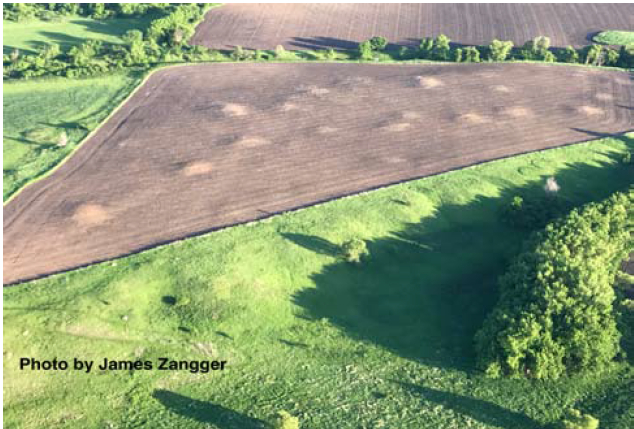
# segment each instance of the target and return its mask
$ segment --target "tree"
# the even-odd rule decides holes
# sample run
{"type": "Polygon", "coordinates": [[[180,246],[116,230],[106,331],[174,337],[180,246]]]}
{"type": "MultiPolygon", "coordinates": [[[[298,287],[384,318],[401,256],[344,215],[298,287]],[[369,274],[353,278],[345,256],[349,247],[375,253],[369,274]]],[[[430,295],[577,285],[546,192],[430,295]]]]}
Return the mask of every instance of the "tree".
{"type": "Polygon", "coordinates": [[[331,48],[326,51],[325,56],[327,60],[335,60],[337,56],[336,51],[333,49],[331,48]]]}
{"type": "Polygon", "coordinates": [[[299,419],[296,417],[285,411],[279,411],[276,416],[275,421],[273,427],[275,429],[299,429],[299,419]]]}
{"type": "Polygon", "coordinates": [[[437,60],[445,61],[450,58],[450,39],[443,34],[439,34],[434,41],[433,52],[433,58],[437,60]]]}
{"type": "Polygon", "coordinates": [[[565,218],[551,223],[542,231],[535,233],[499,283],[500,295],[498,303],[476,335],[476,347],[479,367],[491,376],[531,377],[541,379],[555,379],[567,374],[589,370],[600,371],[608,365],[620,350],[619,343],[620,338],[612,305],[615,298],[613,286],[618,268],[630,251],[631,229],[630,219],[634,208],[634,190],[626,194],[616,194],[604,202],[591,204],[573,211],[565,218]]]}
{"type": "Polygon", "coordinates": [[[625,45],[621,47],[619,54],[619,58],[618,65],[624,68],[634,68],[634,43],[629,45],[625,45]]]}
{"type": "Polygon", "coordinates": [[[360,43],[358,48],[359,52],[359,57],[363,60],[371,60],[373,57],[373,53],[372,46],[370,42],[371,41],[365,41],[361,43],[360,43]]]}
{"type": "Polygon", "coordinates": [[[422,39],[419,46],[419,57],[422,59],[430,59],[432,54],[432,52],[434,45],[434,39],[429,37],[422,39]]]}
{"type": "Polygon", "coordinates": [[[368,254],[368,251],[366,243],[363,239],[355,238],[348,241],[343,244],[341,249],[343,258],[348,262],[353,263],[357,263],[361,262],[361,259],[368,254]]]}
{"type": "Polygon", "coordinates": [[[464,48],[465,60],[464,62],[473,63],[477,63],[481,62],[479,49],[478,51],[476,47],[472,46],[464,48]]]}
{"type": "Polygon", "coordinates": [[[376,37],[372,37],[369,41],[373,50],[376,51],[381,51],[385,49],[388,43],[387,39],[385,37],[379,36],[374,36],[376,37]]]}
{"type": "Polygon", "coordinates": [[[609,66],[617,66],[619,63],[619,59],[620,55],[618,51],[612,48],[606,48],[605,53],[606,51],[605,60],[605,64],[609,66]]]}
{"type": "Polygon", "coordinates": [[[579,54],[577,50],[573,47],[569,45],[570,46],[566,47],[562,54],[562,61],[566,63],[577,63],[579,60],[579,54]]]}
{"type": "Polygon", "coordinates": [[[585,60],[585,64],[600,65],[602,61],[602,57],[603,47],[600,45],[594,44],[587,48],[585,60]]]}
{"type": "Polygon", "coordinates": [[[231,58],[235,61],[240,61],[246,58],[246,54],[242,46],[237,45],[231,54],[231,58]]]}
{"type": "Polygon", "coordinates": [[[462,62],[463,58],[463,51],[461,48],[457,48],[456,50],[455,48],[453,60],[454,61],[458,63],[462,62]]]}
{"type": "Polygon", "coordinates": [[[512,41],[502,41],[494,39],[489,46],[491,60],[496,61],[505,61],[508,57],[514,45],[512,41]]]}
{"type": "Polygon", "coordinates": [[[15,48],[14,48],[11,53],[10,59],[11,57],[11,62],[15,62],[19,59],[20,55],[20,53],[19,49],[15,48]]]}

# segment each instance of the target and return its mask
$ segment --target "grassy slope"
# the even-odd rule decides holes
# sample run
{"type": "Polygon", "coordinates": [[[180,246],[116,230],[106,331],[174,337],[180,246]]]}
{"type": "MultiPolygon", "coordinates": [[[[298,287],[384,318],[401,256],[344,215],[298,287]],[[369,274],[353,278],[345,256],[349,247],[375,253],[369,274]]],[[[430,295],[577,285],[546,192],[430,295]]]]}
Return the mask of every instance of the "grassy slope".
{"type": "Polygon", "coordinates": [[[145,252],[141,254],[4,290],[4,416],[6,427],[196,427],[241,428],[258,427],[272,412],[284,408],[300,416],[305,428],[353,427],[426,428],[486,427],[531,428],[556,419],[564,408],[573,405],[598,416],[607,428],[628,428],[634,424],[634,394],[627,384],[634,382],[634,370],[627,364],[615,365],[610,372],[551,382],[485,379],[473,371],[472,336],[495,301],[495,281],[526,235],[499,224],[496,214],[500,204],[519,192],[540,192],[545,177],[556,175],[564,196],[578,203],[600,199],[634,181],[634,171],[616,161],[626,149],[634,150],[634,138],[611,139],[512,158],[347,198],[253,224],[236,227],[145,252]],[[153,359],[159,356],[194,359],[217,357],[230,361],[227,372],[195,375],[184,372],[141,371],[86,374],[18,371],[18,358],[153,359]],[[360,266],[347,265],[335,256],[337,245],[356,235],[367,239],[372,256],[360,266]]]}
{"type": "Polygon", "coordinates": [[[28,21],[18,22],[3,20],[3,50],[5,54],[10,53],[15,47],[29,54],[46,43],[57,43],[64,51],[89,39],[100,40],[106,43],[122,43],[121,36],[128,30],[137,29],[144,30],[156,16],[149,14],[148,15],[136,18],[129,18],[97,20],[81,17],[60,17],[55,21],[45,21],[34,19],[28,21]]]}
{"type": "Polygon", "coordinates": [[[593,40],[599,43],[610,45],[623,45],[634,44],[634,32],[628,31],[604,31],[595,36],[594,36],[593,40]]]}
{"type": "Polygon", "coordinates": [[[88,133],[115,108],[119,105],[141,80],[140,76],[117,74],[112,76],[78,80],[74,80],[61,78],[3,83],[3,201],[27,182],[49,170],[65,158],[88,133]],[[56,143],[61,132],[66,132],[70,141],[65,148],[58,147],[56,143]]]}

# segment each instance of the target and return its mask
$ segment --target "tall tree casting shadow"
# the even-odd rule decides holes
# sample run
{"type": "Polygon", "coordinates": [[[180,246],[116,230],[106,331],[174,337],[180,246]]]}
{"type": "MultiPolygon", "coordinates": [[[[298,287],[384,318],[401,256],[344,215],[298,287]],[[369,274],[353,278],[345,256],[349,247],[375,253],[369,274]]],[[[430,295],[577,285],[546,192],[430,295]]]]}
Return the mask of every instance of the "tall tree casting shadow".
{"type": "MultiPolygon", "coordinates": [[[[383,238],[367,241],[370,256],[359,264],[352,264],[339,260],[311,276],[316,287],[299,291],[294,297],[294,302],[306,311],[300,316],[316,320],[326,318],[353,338],[374,343],[390,350],[405,358],[440,367],[472,371],[474,367],[473,337],[497,300],[497,280],[517,253],[530,232],[500,225],[499,209],[517,195],[544,195],[543,185],[547,175],[522,187],[505,185],[501,195],[495,197],[479,196],[466,204],[442,204],[434,215],[418,223],[413,223],[383,238]]],[[[617,191],[624,190],[634,182],[634,169],[620,162],[619,155],[608,153],[613,160],[599,165],[569,164],[557,173],[556,178],[561,186],[560,197],[565,199],[569,208],[605,198],[617,191]]],[[[298,245],[318,253],[333,254],[335,245],[319,237],[288,233],[284,236],[298,245]]],[[[634,149],[634,138],[619,137],[624,142],[634,149]]]]}

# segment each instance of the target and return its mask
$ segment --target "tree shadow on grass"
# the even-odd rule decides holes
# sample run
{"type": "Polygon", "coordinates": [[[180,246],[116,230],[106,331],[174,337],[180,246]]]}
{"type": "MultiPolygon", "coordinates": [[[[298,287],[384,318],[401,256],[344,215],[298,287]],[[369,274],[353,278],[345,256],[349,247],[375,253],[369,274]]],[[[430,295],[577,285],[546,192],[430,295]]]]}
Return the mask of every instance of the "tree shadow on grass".
{"type": "Polygon", "coordinates": [[[155,390],[152,396],[170,411],[183,416],[197,421],[201,423],[211,424],[222,429],[252,429],[269,428],[268,424],[261,420],[250,417],[219,405],[186,397],[182,395],[166,390],[155,390]]]}
{"type": "Polygon", "coordinates": [[[319,254],[336,257],[339,253],[339,246],[325,239],[319,237],[300,234],[292,233],[282,233],[282,236],[288,240],[300,246],[319,254]]]}
{"type": "MultiPolygon", "coordinates": [[[[299,291],[294,297],[294,302],[306,311],[300,316],[313,320],[327,319],[353,338],[378,344],[408,359],[439,367],[473,371],[475,360],[472,338],[497,300],[497,279],[504,272],[530,232],[500,224],[499,210],[516,196],[544,195],[543,185],[548,175],[520,187],[506,184],[503,178],[496,179],[503,184],[501,194],[494,197],[479,195],[466,204],[441,204],[434,214],[418,223],[411,223],[385,237],[366,241],[370,256],[357,265],[338,261],[311,276],[316,287],[299,291]]],[[[620,162],[619,155],[611,152],[605,155],[613,160],[594,164],[570,164],[557,172],[556,178],[561,187],[558,198],[564,199],[569,208],[604,199],[614,192],[627,189],[634,181],[634,169],[620,162]]],[[[318,253],[329,253],[330,244],[319,237],[285,234],[286,238],[318,253]]],[[[616,137],[620,139],[634,150],[634,138],[616,137]]],[[[468,180],[478,181],[476,175],[470,178],[466,177],[463,186],[468,186],[468,180]]],[[[524,168],[532,169],[528,162],[524,168]]]]}
{"type": "Polygon", "coordinates": [[[492,403],[483,400],[441,391],[427,387],[414,385],[408,383],[396,382],[403,388],[415,395],[420,397],[424,402],[430,402],[452,410],[457,413],[470,417],[484,424],[499,428],[518,429],[541,428],[541,424],[527,416],[517,412],[512,411],[492,403]]]}

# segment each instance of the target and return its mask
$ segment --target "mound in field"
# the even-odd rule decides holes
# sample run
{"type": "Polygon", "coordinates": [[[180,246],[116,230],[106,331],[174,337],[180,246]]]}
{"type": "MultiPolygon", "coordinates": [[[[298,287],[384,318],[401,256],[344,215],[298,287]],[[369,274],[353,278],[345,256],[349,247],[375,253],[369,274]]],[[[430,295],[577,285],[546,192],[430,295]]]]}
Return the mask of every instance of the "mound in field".
{"type": "Polygon", "coordinates": [[[417,46],[420,38],[445,34],[456,43],[482,45],[489,44],[493,39],[510,40],[517,45],[541,36],[551,37],[553,46],[564,47],[568,45],[581,46],[591,44],[594,33],[607,29],[634,30],[634,4],[447,4],[361,4],[229,4],[210,10],[196,31],[191,43],[219,49],[232,49],[237,45],[253,49],[272,49],[279,44],[288,49],[354,49],[362,41],[375,36],[385,36],[392,44],[417,46]]]}
{"type": "Polygon", "coordinates": [[[244,63],[173,67],[154,72],[145,85],[161,84],[149,100],[139,90],[65,163],[50,176],[25,188],[4,208],[4,283],[13,283],[138,251],[155,245],[353,193],[511,155],[595,138],[597,134],[620,132],[633,129],[634,85],[625,72],[610,70],[592,71],[577,67],[510,64],[399,65],[343,64],[248,64],[244,63]],[[290,112],[279,109],[300,88],[325,88],[325,96],[298,96],[291,101],[298,108],[290,112]],[[423,92],[410,84],[418,77],[437,79],[440,75],[444,86],[423,92]],[[351,91],[347,77],[374,82],[364,90],[351,91]],[[512,104],[506,92],[490,91],[495,84],[513,88],[512,104]],[[229,115],[218,115],[208,107],[231,106],[229,115]],[[598,86],[613,99],[596,100],[598,86]],[[239,115],[236,106],[247,107],[248,115],[239,115]]]}

